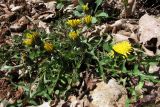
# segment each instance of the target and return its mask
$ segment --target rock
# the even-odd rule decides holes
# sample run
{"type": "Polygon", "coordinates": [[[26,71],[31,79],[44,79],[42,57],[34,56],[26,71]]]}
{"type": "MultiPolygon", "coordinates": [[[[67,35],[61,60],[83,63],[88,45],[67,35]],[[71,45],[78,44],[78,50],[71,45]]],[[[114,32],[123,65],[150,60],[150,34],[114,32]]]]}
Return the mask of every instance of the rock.
{"type": "Polygon", "coordinates": [[[153,73],[157,72],[160,68],[158,65],[152,65],[149,67],[149,71],[147,72],[152,73],[153,73]]]}
{"type": "Polygon", "coordinates": [[[121,34],[111,34],[114,36],[115,44],[117,42],[124,41],[128,41],[128,38],[130,38],[121,34]]]}
{"type": "Polygon", "coordinates": [[[97,83],[97,87],[91,92],[91,96],[92,102],[91,102],[93,106],[98,107],[125,107],[125,103],[127,98],[127,92],[125,88],[123,86],[119,85],[118,84],[115,80],[116,79],[112,79],[110,80],[109,81],[107,85],[105,82],[103,82],[97,83]]]}
{"type": "Polygon", "coordinates": [[[80,100],[78,99],[74,96],[69,96],[69,101],[71,102],[70,107],[94,107],[92,106],[91,106],[88,100],[89,99],[84,98],[80,100]]]}
{"type": "Polygon", "coordinates": [[[140,43],[142,43],[145,47],[146,48],[149,50],[153,51],[153,52],[155,55],[160,54],[160,49],[158,49],[160,46],[160,21],[152,16],[150,16],[147,14],[146,14],[140,18],[139,23],[139,30],[141,35],[140,36],[140,43]]]}

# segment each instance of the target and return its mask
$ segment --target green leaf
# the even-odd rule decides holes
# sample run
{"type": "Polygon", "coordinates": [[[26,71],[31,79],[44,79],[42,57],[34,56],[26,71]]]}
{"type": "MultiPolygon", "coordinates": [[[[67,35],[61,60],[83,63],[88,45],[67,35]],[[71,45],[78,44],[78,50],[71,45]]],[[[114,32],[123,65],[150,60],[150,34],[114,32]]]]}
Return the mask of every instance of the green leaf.
{"type": "Polygon", "coordinates": [[[74,15],[79,17],[84,16],[78,11],[74,11],[74,13],[73,11],[74,15]]]}
{"type": "Polygon", "coordinates": [[[158,80],[158,76],[149,75],[143,74],[141,72],[140,77],[141,75],[141,80],[145,80],[155,82],[160,82],[160,80],[158,80]]]}
{"type": "Polygon", "coordinates": [[[55,93],[57,95],[61,92],[58,90],[56,90],[55,93]]]}
{"type": "Polygon", "coordinates": [[[9,66],[5,65],[1,67],[1,71],[10,71],[15,68],[13,66],[9,66]]]}
{"type": "Polygon", "coordinates": [[[96,21],[98,21],[96,17],[92,17],[92,23],[94,24],[98,22],[96,21]]]}
{"type": "Polygon", "coordinates": [[[108,57],[103,58],[100,62],[102,64],[100,65],[105,65],[110,62],[110,58],[109,60],[108,57]]]}
{"type": "Polygon", "coordinates": [[[84,5],[83,0],[78,0],[78,2],[80,5],[84,5]]]}
{"type": "Polygon", "coordinates": [[[127,99],[125,103],[125,107],[130,107],[130,102],[131,104],[130,98],[129,100],[127,96],[127,99]]]}
{"type": "Polygon", "coordinates": [[[142,89],[142,88],[144,84],[144,82],[139,82],[139,85],[138,83],[137,88],[142,89]]]}
{"type": "Polygon", "coordinates": [[[60,3],[58,3],[56,7],[58,9],[62,9],[64,6],[64,4],[60,3]]]}
{"type": "Polygon", "coordinates": [[[122,71],[123,73],[127,73],[127,70],[125,66],[126,61],[124,61],[122,67],[122,71]]]}
{"type": "Polygon", "coordinates": [[[136,96],[141,96],[142,94],[142,90],[144,83],[145,82],[140,81],[136,87],[135,86],[135,90],[136,94],[135,92],[136,96]]]}
{"type": "Polygon", "coordinates": [[[134,67],[134,70],[133,71],[135,76],[141,75],[138,73],[140,73],[138,68],[138,64],[137,63],[134,67]]]}
{"type": "Polygon", "coordinates": [[[36,105],[37,105],[37,102],[32,99],[30,99],[29,102],[29,104],[36,105]]]}
{"type": "Polygon", "coordinates": [[[96,0],[96,2],[95,2],[97,5],[97,7],[101,5],[103,0],[96,0]]]}
{"type": "Polygon", "coordinates": [[[158,65],[159,62],[149,62],[150,67],[151,66],[155,66],[158,65]]]}
{"type": "Polygon", "coordinates": [[[82,13],[83,9],[82,11],[82,6],[81,5],[77,5],[76,7],[76,11],[81,11],[82,13]]]}
{"type": "Polygon", "coordinates": [[[103,46],[103,48],[104,50],[109,52],[111,49],[110,45],[108,43],[104,43],[103,46]]]}
{"type": "Polygon", "coordinates": [[[108,18],[110,16],[107,14],[108,13],[102,12],[97,15],[95,16],[98,17],[103,17],[108,18]]]}
{"type": "Polygon", "coordinates": [[[96,7],[94,12],[95,14],[97,10],[100,5],[102,4],[103,0],[96,0],[95,4],[96,2],[96,7]]]}
{"type": "Polygon", "coordinates": [[[9,71],[10,72],[12,70],[19,68],[23,66],[23,64],[19,64],[21,65],[13,66],[8,66],[6,65],[2,66],[0,70],[3,71],[9,71]]]}

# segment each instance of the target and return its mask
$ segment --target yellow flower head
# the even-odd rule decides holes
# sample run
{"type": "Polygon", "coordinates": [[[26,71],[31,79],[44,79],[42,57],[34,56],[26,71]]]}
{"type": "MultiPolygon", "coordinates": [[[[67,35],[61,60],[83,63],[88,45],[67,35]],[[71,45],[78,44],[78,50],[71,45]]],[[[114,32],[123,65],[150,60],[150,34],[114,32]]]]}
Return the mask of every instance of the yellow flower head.
{"type": "Polygon", "coordinates": [[[78,35],[79,34],[75,31],[71,31],[73,32],[69,32],[69,38],[73,40],[77,39],[78,35]]]}
{"type": "Polygon", "coordinates": [[[68,20],[66,23],[73,28],[77,27],[81,22],[81,20],[79,19],[70,19],[72,20],[68,20]]]}
{"type": "Polygon", "coordinates": [[[23,40],[23,43],[28,46],[30,46],[36,43],[36,42],[39,37],[38,33],[37,32],[33,32],[31,33],[27,33],[25,34],[26,38],[26,39],[23,40]]]}
{"type": "Polygon", "coordinates": [[[53,44],[49,43],[50,42],[46,42],[45,41],[44,46],[45,51],[50,52],[52,52],[54,47],[53,44]]]}
{"type": "Polygon", "coordinates": [[[87,24],[88,25],[92,23],[92,16],[90,15],[88,15],[83,18],[83,22],[87,24]]]}
{"type": "Polygon", "coordinates": [[[82,5],[82,10],[84,11],[88,11],[89,10],[88,5],[88,3],[84,5],[82,5]]]}
{"type": "Polygon", "coordinates": [[[125,56],[126,58],[129,53],[130,55],[130,53],[133,49],[131,45],[128,41],[121,41],[121,42],[114,44],[112,48],[113,48],[114,51],[120,54],[125,56]]]}
{"type": "Polygon", "coordinates": [[[36,41],[37,40],[39,36],[37,32],[33,32],[31,33],[26,33],[26,38],[31,39],[34,41],[36,41]]]}
{"type": "Polygon", "coordinates": [[[24,39],[23,42],[24,45],[31,46],[33,44],[33,40],[31,39],[24,39]]]}

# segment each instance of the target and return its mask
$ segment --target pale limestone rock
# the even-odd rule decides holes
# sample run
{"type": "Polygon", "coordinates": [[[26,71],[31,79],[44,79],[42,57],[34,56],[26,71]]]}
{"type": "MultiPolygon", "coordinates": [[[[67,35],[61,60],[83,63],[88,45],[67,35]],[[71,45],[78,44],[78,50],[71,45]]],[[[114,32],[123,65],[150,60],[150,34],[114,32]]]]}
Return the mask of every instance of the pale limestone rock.
{"type": "Polygon", "coordinates": [[[160,46],[160,21],[152,16],[150,16],[147,14],[146,14],[142,16],[139,21],[139,30],[141,35],[140,36],[140,43],[144,44],[142,45],[147,44],[147,41],[149,41],[154,38],[158,39],[157,40],[157,44],[156,45],[157,49],[155,55],[160,54],[160,49],[157,48],[160,46]]]}
{"type": "Polygon", "coordinates": [[[107,85],[105,82],[103,82],[97,83],[97,87],[91,92],[91,97],[92,101],[91,103],[96,107],[125,107],[125,103],[127,98],[127,92],[125,88],[117,83],[115,79],[111,79],[111,81],[110,79],[107,85]]]}

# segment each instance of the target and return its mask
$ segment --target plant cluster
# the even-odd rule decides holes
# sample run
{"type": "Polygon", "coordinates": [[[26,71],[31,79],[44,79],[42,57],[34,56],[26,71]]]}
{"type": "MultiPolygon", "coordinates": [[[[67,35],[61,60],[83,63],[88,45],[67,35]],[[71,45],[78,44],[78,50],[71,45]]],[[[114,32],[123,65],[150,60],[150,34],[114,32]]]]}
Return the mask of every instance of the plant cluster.
{"type": "MultiPolygon", "coordinates": [[[[62,98],[66,99],[70,93],[75,94],[76,92],[77,82],[81,81],[80,73],[86,70],[95,74],[96,78],[100,78],[107,82],[110,78],[114,78],[120,83],[126,87],[129,93],[131,99],[130,102],[135,102],[141,97],[143,97],[142,89],[145,82],[149,81],[157,83],[159,78],[155,75],[148,74],[149,67],[154,64],[159,64],[160,58],[159,56],[150,57],[145,55],[139,44],[133,44],[128,41],[122,41],[115,44],[111,34],[104,34],[104,36],[100,36],[97,34],[90,37],[85,37],[84,33],[92,29],[96,22],[106,15],[104,12],[99,13],[92,16],[89,9],[88,4],[83,4],[76,6],[80,8],[78,8],[73,12],[76,18],[72,18],[68,19],[64,18],[53,23],[53,32],[50,34],[46,34],[45,32],[37,30],[33,31],[25,31],[21,38],[15,36],[13,46],[5,46],[1,48],[0,57],[3,58],[0,62],[2,66],[1,69],[10,72],[14,70],[18,70],[18,75],[17,79],[19,82],[15,84],[13,81],[13,84],[16,88],[21,87],[24,89],[24,96],[18,101],[16,105],[23,106],[28,104],[32,104],[37,105],[37,103],[35,102],[42,103],[42,99],[45,100],[51,100],[56,95],[62,98]],[[139,79],[135,82],[133,82],[133,79],[139,79]],[[79,12],[82,15],[78,15],[79,12]]],[[[8,72],[8,76],[12,81],[13,76],[8,72]]],[[[98,7],[101,4],[97,2],[98,7]]],[[[98,8],[96,6],[96,10],[93,12],[96,12],[98,8]]]]}

